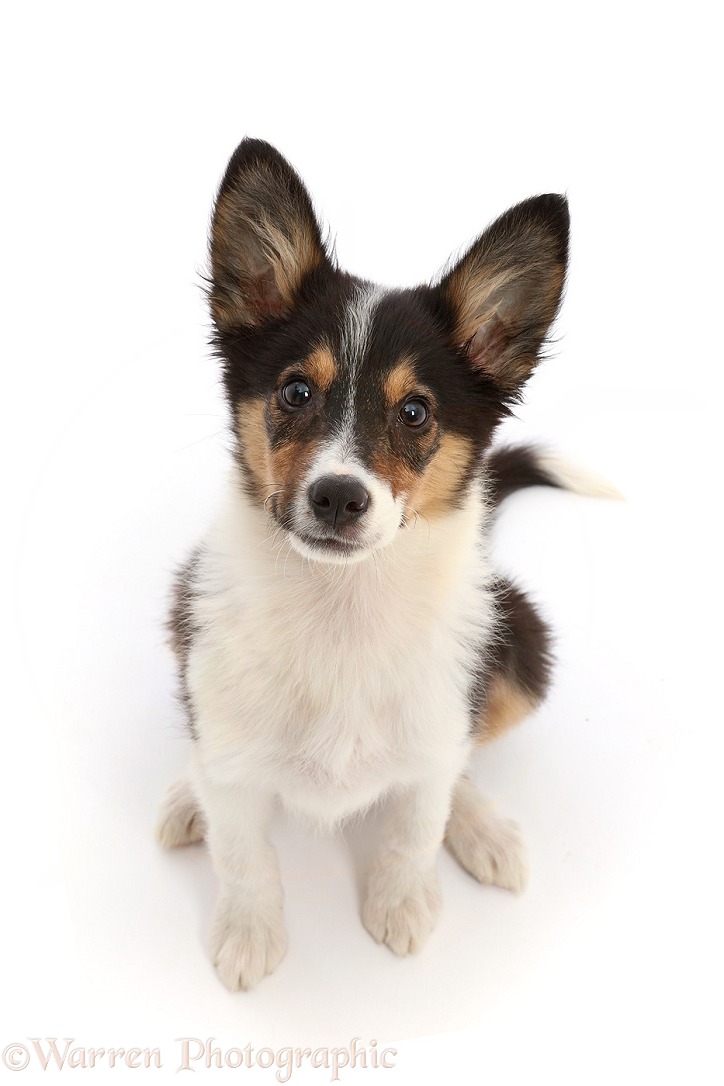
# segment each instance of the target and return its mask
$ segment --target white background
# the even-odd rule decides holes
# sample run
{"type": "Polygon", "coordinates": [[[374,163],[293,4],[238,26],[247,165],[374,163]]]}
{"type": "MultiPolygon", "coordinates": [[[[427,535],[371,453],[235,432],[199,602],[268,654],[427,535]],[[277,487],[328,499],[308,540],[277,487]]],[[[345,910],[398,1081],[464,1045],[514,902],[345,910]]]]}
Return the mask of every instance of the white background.
{"type": "MultiPolygon", "coordinates": [[[[224,1045],[343,1045],[356,1035],[398,1048],[396,1070],[362,1072],[362,1081],[534,1083],[721,1083],[722,1049],[720,584],[722,199],[720,42],[712,4],[463,4],[24,4],[4,19],[2,172],[3,638],[1,1047],[31,1037],[70,1036],[80,1045],[161,1046],[166,1074],[178,1066],[177,1036],[217,1037],[224,1045]],[[553,694],[536,717],[480,757],[476,778],[524,828],[530,857],[530,888],[519,898],[480,887],[442,856],[445,913],[426,950],[404,961],[372,943],[358,922],[359,878],[370,842],[369,826],[318,840],[282,821],[275,827],[285,878],[291,950],[277,973],[247,995],[223,990],[205,956],[215,879],[201,847],[165,856],[151,838],[158,797],[183,766],[185,743],[161,626],[169,577],[214,511],[228,443],[200,286],[210,205],[227,157],[247,133],[274,142],[300,170],[336,240],[340,263],[358,274],[399,285],[425,279],[507,206],[536,192],[567,191],[573,224],[570,282],[553,357],[536,376],[510,436],[538,436],[612,479],[628,500],[613,504],[536,490],[511,499],[496,532],[497,559],[537,596],[558,631],[560,662],[553,694]]],[[[299,1071],[291,1081],[327,1082],[327,1071],[299,1071]]],[[[272,1071],[215,1072],[273,1082],[272,1071]]]]}

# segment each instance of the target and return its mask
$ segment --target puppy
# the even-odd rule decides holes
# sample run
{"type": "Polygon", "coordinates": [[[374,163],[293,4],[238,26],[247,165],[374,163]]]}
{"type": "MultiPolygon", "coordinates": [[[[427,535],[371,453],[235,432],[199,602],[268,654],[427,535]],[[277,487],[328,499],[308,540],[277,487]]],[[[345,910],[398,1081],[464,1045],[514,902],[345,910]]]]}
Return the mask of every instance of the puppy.
{"type": "Polygon", "coordinates": [[[178,578],[170,625],[192,740],[190,775],[170,788],[159,819],[158,837],[169,847],[205,838],[221,883],[212,932],[212,956],[221,980],[231,989],[248,989],[277,967],[287,948],[279,869],[267,829],[274,803],[331,828],[385,798],[390,810],[366,891],[361,919],[373,938],[403,956],[423,946],[441,908],[435,858],[443,842],[466,870],[481,882],[519,891],[526,875],[518,832],[479,796],[465,772],[474,747],[498,735],[536,707],[545,695],[551,664],[549,630],[525,594],[490,568],[486,541],[494,509],[512,490],[538,484],[596,490],[529,447],[490,451],[493,435],[531,374],[559,306],[566,272],[569,220],[565,197],[550,194],[532,198],[504,213],[436,283],[398,291],[380,287],[340,271],[326,250],[309,195],[298,175],[273,146],[247,138],[233,154],[216,198],[210,239],[210,308],[229,406],[235,453],[219,517],[178,578]]]}

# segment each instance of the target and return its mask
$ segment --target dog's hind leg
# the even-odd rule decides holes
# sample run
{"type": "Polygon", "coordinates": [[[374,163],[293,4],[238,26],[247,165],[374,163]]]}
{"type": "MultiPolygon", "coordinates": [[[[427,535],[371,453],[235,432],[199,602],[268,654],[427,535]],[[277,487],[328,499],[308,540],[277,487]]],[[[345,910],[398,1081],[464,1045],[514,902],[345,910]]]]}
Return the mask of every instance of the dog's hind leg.
{"type": "Polygon", "coordinates": [[[508,580],[500,578],[494,586],[494,591],[498,622],[489,658],[483,661],[480,680],[472,695],[475,705],[472,722],[472,732],[476,743],[483,744],[521,721],[543,701],[548,689],[552,667],[551,634],[549,627],[527,595],[508,580]]]}
{"type": "Polygon", "coordinates": [[[526,866],[523,848],[517,823],[498,816],[493,806],[481,796],[465,773],[460,778],[454,790],[452,806],[445,833],[445,845],[462,867],[478,881],[512,891],[522,891],[526,881],[526,866]]]}
{"type": "MultiPolygon", "coordinates": [[[[495,586],[498,625],[490,659],[484,661],[479,687],[474,693],[473,733],[476,742],[481,744],[493,739],[520,721],[542,701],[547,689],[551,669],[550,638],[548,627],[526,595],[507,580],[500,579],[495,586]]],[[[467,775],[463,775],[456,785],[445,837],[446,846],[463,868],[481,882],[516,891],[523,888],[526,878],[526,868],[519,831],[516,823],[498,816],[491,805],[476,790],[467,775]]]]}
{"type": "Polygon", "coordinates": [[[169,787],[162,803],[156,827],[156,836],[164,847],[172,848],[198,842],[205,838],[206,828],[204,817],[190,783],[186,778],[181,778],[169,787]]]}

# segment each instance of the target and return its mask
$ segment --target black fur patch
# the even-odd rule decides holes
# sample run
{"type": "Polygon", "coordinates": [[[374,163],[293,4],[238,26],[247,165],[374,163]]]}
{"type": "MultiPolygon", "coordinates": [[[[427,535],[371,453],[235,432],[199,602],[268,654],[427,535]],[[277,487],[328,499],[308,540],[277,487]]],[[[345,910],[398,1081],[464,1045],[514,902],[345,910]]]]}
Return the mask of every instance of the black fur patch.
{"type": "Polygon", "coordinates": [[[499,625],[489,651],[483,656],[471,690],[471,731],[478,732],[480,725],[480,717],[485,712],[487,692],[493,680],[497,677],[505,679],[509,686],[520,691],[535,706],[544,699],[549,686],[553,664],[551,631],[527,595],[506,578],[499,578],[493,587],[499,625]]]}
{"type": "Polygon", "coordinates": [[[487,474],[490,495],[496,506],[511,494],[520,489],[536,486],[545,486],[561,488],[561,484],[547,473],[540,465],[536,447],[520,445],[499,447],[492,451],[486,459],[487,474]]]}

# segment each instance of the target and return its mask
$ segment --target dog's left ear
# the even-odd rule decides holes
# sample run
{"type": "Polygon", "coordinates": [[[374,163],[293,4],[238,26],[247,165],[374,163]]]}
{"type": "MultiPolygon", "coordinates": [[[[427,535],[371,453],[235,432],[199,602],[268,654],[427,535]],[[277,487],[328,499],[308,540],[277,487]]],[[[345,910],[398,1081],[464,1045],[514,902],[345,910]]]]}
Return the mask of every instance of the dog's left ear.
{"type": "Polygon", "coordinates": [[[566,272],[569,229],[568,205],[564,196],[548,194],[532,198],[507,211],[483,233],[437,287],[452,321],[455,346],[466,353],[471,365],[491,378],[499,387],[507,399],[514,400],[536,364],[547,333],[559,307],[566,272]]]}

